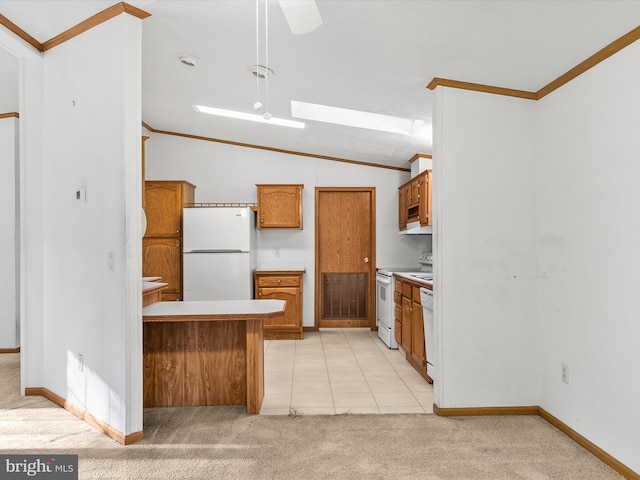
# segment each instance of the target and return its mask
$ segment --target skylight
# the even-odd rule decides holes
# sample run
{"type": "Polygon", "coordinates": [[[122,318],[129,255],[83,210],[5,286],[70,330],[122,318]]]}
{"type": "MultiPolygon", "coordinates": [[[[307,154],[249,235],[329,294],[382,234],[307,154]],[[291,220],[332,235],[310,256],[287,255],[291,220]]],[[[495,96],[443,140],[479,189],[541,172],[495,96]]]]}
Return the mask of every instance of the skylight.
{"type": "Polygon", "coordinates": [[[347,126],[407,135],[429,136],[426,122],[420,120],[416,120],[342,108],[291,100],[291,111],[292,117],[321,122],[330,123],[347,126]]]}
{"type": "Polygon", "coordinates": [[[306,124],[303,122],[278,118],[274,117],[266,118],[262,115],[242,112],[193,104],[193,108],[202,113],[236,119],[245,120],[268,124],[301,129],[305,128],[306,124]]]}

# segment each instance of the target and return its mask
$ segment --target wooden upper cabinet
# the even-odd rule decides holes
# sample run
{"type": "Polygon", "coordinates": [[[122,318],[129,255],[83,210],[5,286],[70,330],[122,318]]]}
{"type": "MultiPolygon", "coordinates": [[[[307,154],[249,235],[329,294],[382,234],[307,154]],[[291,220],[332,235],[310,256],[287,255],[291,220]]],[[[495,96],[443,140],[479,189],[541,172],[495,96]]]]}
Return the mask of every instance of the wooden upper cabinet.
{"type": "Polygon", "coordinates": [[[285,228],[302,229],[302,190],[304,186],[300,184],[257,184],[258,210],[258,229],[271,228],[285,228]]]}
{"type": "Polygon", "coordinates": [[[398,201],[399,209],[399,230],[405,230],[407,226],[407,217],[406,210],[407,212],[406,199],[406,193],[405,189],[401,188],[399,190],[399,203],[398,201]]]}
{"type": "Polygon", "coordinates": [[[427,226],[432,225],[431,202],[432,193],[431,186],[432,170],[426,170],[399,187],[399,195],[398,199],[399,205],[399,229],[404,231],[407,227],[407,223],[419,222],[420,226],[427,226]]]}
{"type": "Polygon", "coordinates": [[[420,194],[419,217],[420,226],[432,226],[432,170],[427,170],[422,174],[423,178],[420,185],[420,194]]]}
{"type": "Polygon", "coordinates": [[[195,186],[185,181],[147,181],[145,191],[147,226],[145,237],[177,237],[182,235],[182,210],[185,204],[193,203],[195,186]]]}

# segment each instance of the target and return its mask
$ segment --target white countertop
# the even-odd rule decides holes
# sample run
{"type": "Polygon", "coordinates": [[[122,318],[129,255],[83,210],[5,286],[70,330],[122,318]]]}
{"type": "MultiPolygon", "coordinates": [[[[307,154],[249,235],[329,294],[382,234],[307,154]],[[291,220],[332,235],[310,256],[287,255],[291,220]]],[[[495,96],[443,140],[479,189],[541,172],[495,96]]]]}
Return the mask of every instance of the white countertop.
{"type": "Polygon", "coordinates": [[[157,302],[142,308],[142,316],[189,316],[222,315],[236,315],[240,316],[277,314],[284,310],[285,302],[281,300],[223,300],[219,301],[179,301],[157,302]]]}
{"type": "Polygon", "coordinates": [[[264,272],[266,273],[271,272],[288,271],[301,272],[305,273],[307,268],[303,267],[299,267],[293,266],[294,267],[286,266],[281,266],[277,267],[273,266],[274,267],[262,267],[256,268],[256,272],[264,272]]]}
{"type": "Polygon", "coordinates": [[[144,282],[156,282],[162,279],[162,277],[160,276],[150,276],[144,277],[143,275],[142,280],[144,282]]]}
{"type": "Polygon", "coordinates": [[[394,274],[398,276],[424,286],[429,289],[433,290],[433,280],[426,280],[417,278],[411,275],[418,275],[426,273],[424,272],[394,272],[394,274]]]}
{"type": "Polygon", "coordinates": [[[166,286],[168,286],[168,283],[164,283],[155,281],[144,281],[143,279],[142,286],[142,290],[143,292],[149,289],[160,288],[166,286]]]}

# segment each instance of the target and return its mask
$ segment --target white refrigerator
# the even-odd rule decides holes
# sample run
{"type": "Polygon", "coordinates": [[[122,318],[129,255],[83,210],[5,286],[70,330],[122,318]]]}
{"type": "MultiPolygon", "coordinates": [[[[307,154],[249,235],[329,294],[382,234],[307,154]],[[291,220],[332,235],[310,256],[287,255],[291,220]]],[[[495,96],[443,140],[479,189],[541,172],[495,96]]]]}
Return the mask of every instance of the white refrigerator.
{"type": "Polygon", "coordinates": [[[253,298],[253,277],[256,265],[256,239],[255,214],[250,208],[212,207],[195,207],[183,209],[183,297],[184,301],[199,300],[247,300],[253,298]]]}

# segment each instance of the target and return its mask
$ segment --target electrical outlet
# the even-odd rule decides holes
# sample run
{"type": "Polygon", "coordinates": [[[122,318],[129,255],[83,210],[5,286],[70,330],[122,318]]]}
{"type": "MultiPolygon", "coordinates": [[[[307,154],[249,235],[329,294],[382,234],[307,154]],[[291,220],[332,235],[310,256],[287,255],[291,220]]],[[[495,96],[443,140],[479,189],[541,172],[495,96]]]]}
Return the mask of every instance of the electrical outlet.
{"type": "Polygon", "coordinates": [[[278,247],[276,248],[274,248],[274,256],[276,257],[280,257],[280,248],[278,247]]]}
{"type": "Polygon", "coordinates": [[[562,362],[561,367],[561,381],[567,384],[569,383],[569,368],[567,364],[562,362]]]}

